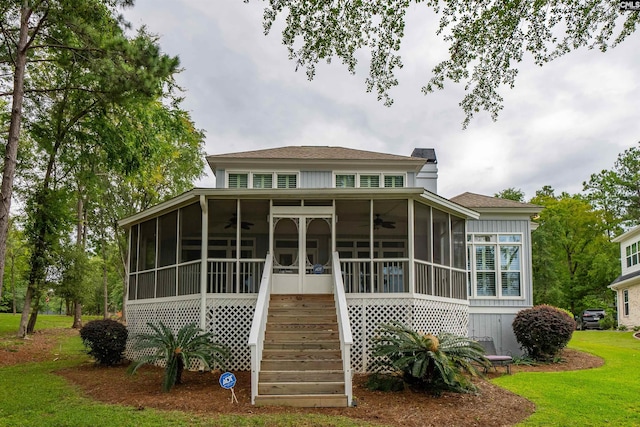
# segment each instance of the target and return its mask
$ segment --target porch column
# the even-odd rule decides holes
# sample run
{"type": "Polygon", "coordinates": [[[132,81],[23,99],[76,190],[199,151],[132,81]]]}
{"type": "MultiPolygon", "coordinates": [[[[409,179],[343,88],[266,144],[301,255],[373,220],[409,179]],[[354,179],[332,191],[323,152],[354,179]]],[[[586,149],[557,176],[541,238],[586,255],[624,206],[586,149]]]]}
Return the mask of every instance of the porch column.
{"type": "Polygon", "coordinates": [[[204,195],[200,195],[200,204],[202,213],[201,242],[200,293],[201,298],[200,305],[200,328],[206,330],[207,292],[207,269],[208,247],[208,206],[206,198],[204,195]]]}
{"type": "Polygon", "coordinates": [[[415,259],[415,216],[414,205],[415,201],[409,198],[408,205],[408,251],[409,263],[408,267],[409,293],[413,295],[415,292],[415,267],[414,263],[415,259]]]}

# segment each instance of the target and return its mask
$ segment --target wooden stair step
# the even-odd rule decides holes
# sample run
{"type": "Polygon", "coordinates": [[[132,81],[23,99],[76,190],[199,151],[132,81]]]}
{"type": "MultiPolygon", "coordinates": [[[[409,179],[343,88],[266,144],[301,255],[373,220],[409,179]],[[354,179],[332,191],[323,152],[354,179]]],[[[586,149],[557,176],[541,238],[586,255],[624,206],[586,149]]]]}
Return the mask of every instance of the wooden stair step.
{"type": "Polygon", "coordinates": [[[314,371],[321,370],[343,370],[343,363],[342,359],[322,360],[315,360],[311,359],[303,360],[298,359],[294,360],[286,359],[262,359],[261,366],[261,371],[285,371],[289,370],[302,371],[310,370],[314,371]]]}
{"type": "Polygon", "coordinates": [[[265,332],[265,341],[289,341],[318,340],[323,341],[332,340],[339,341],[339,332],[336,330],[321,330],[291,331],[272,331],[268,329],[265,332]]]}
{"type": "Polygon", "coordinates": [[[273,301],[283,302],[288,301],[300,302],[317,301],[334,301],[334,297],[333,294],[272,294],[270,300],[273,301]]]}
{"type": "Polygon", "coordinates": [[[337,318],[335,314],[329,315],[323,315],[319,314],[315,315],[301,315],[296,313],[288,315],[280,314],[276,315],[270,314],[268,315],[267,324],[267,328],[270,323],[290,324],[294,324],[305,323],[314,324],[337,323],[337,318]]]}
{"type": "Polygon", "coordinates": [[[294,350],[298,349],[305,350],[340,350],[340,343],[332,340],[330,341],[312,341],[310,340],[301,342],[299,341],[266,341],[265,340],[263,350],[294,350]]]}
{"type": "Polygon", "coordinates": [[[347,407],[347,395],[340,395],[328,394],[326,395],[290,395],[268,396],[256,396],[255,401],[256,406],[278,406],[301,407],[347,407]]]}
{"type": "Polygon", "coordinates": [[[326,323],[316,323],[312,324],[308,323],[271,323],[267,324],[267,330],[272,331],[302,331],[325,330],[338,331],[338,326],[337,322],[328,322],[326,323]]]}
{"type": "Polygon", "coordinates": [[[344,381],[344,372],[340,370],[308,370],[306,371],[261,371],[259,377],[260,381],[269,382],[339,382],[344,381]]]}
{"type": "Polygon", "coordinates": [[[260,382],[258,386],[258,395],[297,395],[304,394],[308,395],[317,394],[332,394],[345,395],[345,387],[344,382],[260,382]]]}
{"type": "Polygon", "coordinates": [[[263,360],[341,360],[341,351],[333,349],[296,349],[292,350],[288,349],[263,349],[263,360]]]}

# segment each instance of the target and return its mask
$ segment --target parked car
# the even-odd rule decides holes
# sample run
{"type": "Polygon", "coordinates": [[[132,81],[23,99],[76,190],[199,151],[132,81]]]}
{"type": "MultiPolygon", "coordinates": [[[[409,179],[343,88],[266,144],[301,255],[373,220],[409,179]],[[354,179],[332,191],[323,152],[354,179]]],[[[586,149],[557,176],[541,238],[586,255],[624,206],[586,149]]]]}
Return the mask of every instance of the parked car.
{"type": "Polygon", "coordinates": [[[581,330],[594,329],[603,329],[599,321],[605,317],[605,309],[587,309],[582,312],[581,316],[577,320],[577,329],[581,330]]]}

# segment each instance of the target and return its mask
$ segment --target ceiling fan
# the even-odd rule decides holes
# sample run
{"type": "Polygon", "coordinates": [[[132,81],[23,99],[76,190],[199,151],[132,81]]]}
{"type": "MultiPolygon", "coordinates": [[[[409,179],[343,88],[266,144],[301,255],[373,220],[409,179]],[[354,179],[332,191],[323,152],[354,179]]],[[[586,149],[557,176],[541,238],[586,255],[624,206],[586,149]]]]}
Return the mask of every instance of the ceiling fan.
{"type": "Polygon", "coordinates": [[[376,214],[373,223],[375,231],[381,227],[383,228],[394,229],[395,229],[395,222],[393,221],[386,221],[382,219],[380,214],[376,214]]]}
{"type": "MultiPolygon", "coordinates": [[[[238,220],[237,214],[233,214],[229,219],[227,224],[224,228],[226,229],[231,228],[236,228],[237,226],[237,218],[238,220]]],[[[254,224],[250,222],[245,221],[241,221],[241,228],[245,230],[249,230],[254,224]]]]}

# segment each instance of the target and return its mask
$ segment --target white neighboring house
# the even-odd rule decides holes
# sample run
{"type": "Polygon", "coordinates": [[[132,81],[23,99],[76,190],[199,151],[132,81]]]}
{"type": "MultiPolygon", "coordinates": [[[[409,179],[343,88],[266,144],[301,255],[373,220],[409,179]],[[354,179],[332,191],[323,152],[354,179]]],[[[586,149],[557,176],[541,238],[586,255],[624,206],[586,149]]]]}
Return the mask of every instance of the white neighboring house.
{"type": "Polygon", "coordinates": [[[130,234],[127,316],[130,337],[149,330],[145,324],[161,322],[175,330],[194,321],[231,349],[232,359],[227,369],[252,371],[252,402],[259,404],[284,404],[300,406],[345,406],[351,404],[351,373],[373,370],[370,341],[380,324],[398,320],[417,330],[436,334],[443,331],[465,336],[492,336],[500,352],[519,353],[510,324],[517,311],[532,305],[531,258],[531,217],[541,209],[536,206],[467,193],[450,200],[437,195],[437,161],[434,149],[416,149],[409,157],[337,147],[296,146],[208,156],[207,160],[216,177],[216,188],[197,188],[119,222],[130,234]]]}
{"type": "Polygon", "coordinates": [[[640,225],[626,232],[612,240],[613,242],[620,243],[621,275],[612,282],[609,286],[616,294],[617,320],[619,325],[624,325],[628,327],[640,326],[640,225]]]}

